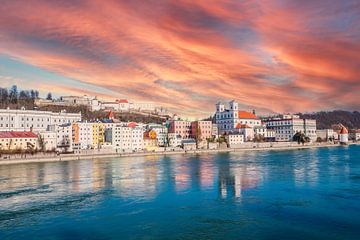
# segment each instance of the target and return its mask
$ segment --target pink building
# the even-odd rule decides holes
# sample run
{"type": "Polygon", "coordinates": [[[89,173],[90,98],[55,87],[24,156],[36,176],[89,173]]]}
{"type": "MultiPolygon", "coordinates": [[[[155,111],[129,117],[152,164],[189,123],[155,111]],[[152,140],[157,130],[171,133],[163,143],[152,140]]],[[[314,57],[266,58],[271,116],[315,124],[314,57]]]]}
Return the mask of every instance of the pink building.
{"type": "Polygon", "coordinates": [[[205,140],[212,137],[212,122],[210,121],[193,121],[195,122],[191,122],[191,136],[192,138],[196,138],[196,131],[199,127],[201,135],[201,140],[205,140]]]}
{"type": "Polygon", "coordinates": [[[170,123],[169,133],[175,133],[176,135],[180,135],[182,139],[187,139],[191,137],[191,122],[187,121],[177,120],[175,120],[170,123]]]}

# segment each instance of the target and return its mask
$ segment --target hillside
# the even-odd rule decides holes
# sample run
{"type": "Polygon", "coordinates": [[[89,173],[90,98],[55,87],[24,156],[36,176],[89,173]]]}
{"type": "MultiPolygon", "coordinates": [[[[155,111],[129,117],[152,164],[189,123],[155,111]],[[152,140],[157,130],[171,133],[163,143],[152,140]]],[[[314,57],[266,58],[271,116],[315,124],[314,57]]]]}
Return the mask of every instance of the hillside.
{"type": "Polygon", "coordinates": [[[305,118],[309,118],[316,119],[317,121],[317,127],[318,129],[322,129],[331,128],[331,125],[334,124],[341,123],[345,126],[350,129],[359,129],[360,127],[360,112],[356,111],[352,112],[339,110],[337,110],[333,111],[325,112],[325,111],[313,113],[307,113],[305,114],[299,113],[300,116],[305,118]]]}

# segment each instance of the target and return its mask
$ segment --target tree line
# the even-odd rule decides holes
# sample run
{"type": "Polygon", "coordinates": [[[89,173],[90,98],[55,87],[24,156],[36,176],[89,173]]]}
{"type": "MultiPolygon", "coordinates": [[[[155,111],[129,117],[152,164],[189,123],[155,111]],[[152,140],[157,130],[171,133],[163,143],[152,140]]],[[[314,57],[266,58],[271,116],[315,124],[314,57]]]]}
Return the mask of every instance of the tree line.
{"type": "MultiPolygon", "coordinates": [[[[11,86],[13,87],[8,88],[4,88],[0,87],[0,105],[2,108],[10,106],[13,107],[17,107],[18,105],[22,105],[26,107],[33,106],[34,106],[34,101],[39,98],[39,91],[37,90],[32,89],[28,90],[21,90],[15,85],[11,86]]],[[[48,92],[47,98],[48,100],[52,100],[52,94],[48,92]]]]}

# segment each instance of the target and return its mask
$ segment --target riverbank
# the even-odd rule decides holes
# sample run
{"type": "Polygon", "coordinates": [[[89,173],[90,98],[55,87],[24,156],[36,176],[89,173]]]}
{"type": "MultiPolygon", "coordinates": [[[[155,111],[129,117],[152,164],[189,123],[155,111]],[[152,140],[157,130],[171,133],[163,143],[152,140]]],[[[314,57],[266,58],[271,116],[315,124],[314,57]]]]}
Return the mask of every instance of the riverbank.
{"type": "MultiPolygon", "coordinates": [[[[113,158],[132,157],[169,155],[190,154],[210,153],[229,152],[261,151],[273,151],[296,150],[307,149],[311,148],[332,147],[338,147],[343,145],[338,144],[328,143],[323,144],[318,143],[312,144],[300,145],[292,143],[285,144],[283,143],[279,144],[275,143],[265,145],[252,143],[251,145],[248,144],[247,146],[235,148],[213,149],[202,149],[187,151],[172,151],[150,152],[117,153],[102,153],[80,154],[67,154],[52,156],[37,156],[21,158],[0,159],[0,165],[17,164],[31,163],[50,162],[68,161],[100,159],[113,158]]],[[[347,145],[360,144],[360,143],[350,143],[347,145]]]]}

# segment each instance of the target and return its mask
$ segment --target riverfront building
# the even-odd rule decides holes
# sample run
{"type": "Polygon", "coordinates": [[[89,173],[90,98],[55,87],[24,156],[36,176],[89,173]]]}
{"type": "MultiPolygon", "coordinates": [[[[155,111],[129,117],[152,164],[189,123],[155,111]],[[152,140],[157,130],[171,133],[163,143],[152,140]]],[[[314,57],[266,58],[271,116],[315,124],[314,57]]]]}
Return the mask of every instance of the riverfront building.
{"type": "Polygon", "coordinates": [[[139,151],[144,149],[144,129],[133,124],[129,123],[129,124],[122,123],[120,124],[113,125],[113,127],[105,130],[105,141],[111,143],[113,147],[116,152],[128,152],[139,151]]]}
{"type": "Polygon", "coordinates": [[[50,125],[56,125],[68,123],[73,123],[81,120],[81,113],[67,113],[66,111],[62,111],[57,113],[53,112],[45,111],[25,110],[27,109],[23,108],[19,110],[9,109],[0,109],[0,131],[31,131],[37,133],[41,131],[46,131],[50,125]]]}
{"type": "Polygon", "coordinates": [[[0,150],[6,151],[21,150],[33,150],[38,149],[38,135],[32,132],[26,131],[0,131],[0,150]]]}
{"type": "Polygon", "coordinates": [[[317,137],[316,132],[316,120],[310,119],[302,119],[297,115],[282,115],[282,116],[265,120],[266,127],[275,131],[275,141],[292,141],[294,135],[298,132],[302,132],[313,141],[315,141],[317,137]]]}
{"type": "Polygon", "coordinates": [[[243,125],[244,124],[252,128],[256,126],[260,126],[261,124],[261,120],[256,116],[254,112],[253,113],[239,110],[239,107],[237,102],[233,100],[228,103],[228,108],[226,108],[224,104],[220,102],[216,104],[215,123],[216,123],[221,134],[226,132],[230,132],[236,130],[238,125],[239,124],[243,125]]]}
{"type": "Polygon", "coordinates": [[[199,137],[197,136],[198,134],[200,138],[199,141],[204,141],[211,138],[213,129],[212,128],[212,122],[210,121],[193,121],[195,122],[191,122],[191,138],[197,139],[195,138],[199,137]]]}

